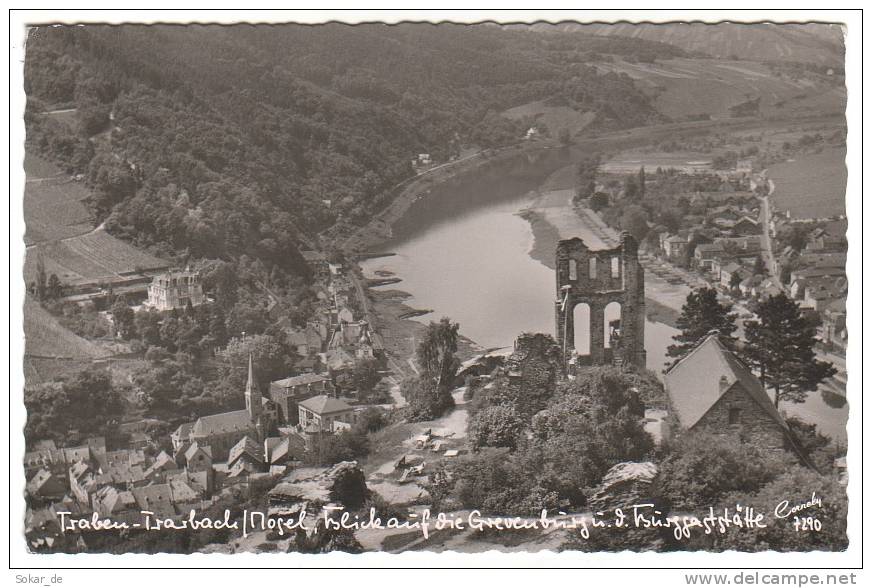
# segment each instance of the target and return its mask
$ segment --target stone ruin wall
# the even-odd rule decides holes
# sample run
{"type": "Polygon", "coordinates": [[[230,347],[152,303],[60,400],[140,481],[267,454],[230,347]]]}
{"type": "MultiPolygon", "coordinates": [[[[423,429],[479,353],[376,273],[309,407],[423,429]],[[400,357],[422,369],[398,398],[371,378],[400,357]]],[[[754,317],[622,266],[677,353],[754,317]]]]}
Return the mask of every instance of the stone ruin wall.
{"type": "Polygon", "coordinates": [[[579,365],[633,365],[644,369],[646,361],[644,342],[645,310],[644,305],[644,271],[638,260],[638,243],[629,233],[623,232],[619,246],[609,249],[592,250],[579,238],[559,241],[556,252],[556,290],[555,309],[556,339],[561,348],[568,366],[575,362],[579,365]],[[586,356],[577,356],[575,348],[574,308],[583,302],[590,308],[590,353],[586,356]],[[606,348],[605,308],[612,302],[620,303],[620,336],[614,348],[606,348]]]}

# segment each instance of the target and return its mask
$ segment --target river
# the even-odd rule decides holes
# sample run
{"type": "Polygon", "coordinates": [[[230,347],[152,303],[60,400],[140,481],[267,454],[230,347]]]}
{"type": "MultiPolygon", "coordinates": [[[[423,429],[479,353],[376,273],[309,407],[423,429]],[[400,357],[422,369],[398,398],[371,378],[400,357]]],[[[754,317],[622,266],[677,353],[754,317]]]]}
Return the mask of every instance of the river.
{"type": "MultiPolygon", "coordinates": [[[[529,223],[516,214],[532,202],[535,190],[554,171],[571,163],[572,154],[566,149],[554,149],[505,161],[489,163],[478,170],[440,184],[415,203],[394,228],[394,238],[383,247],[397,255],[367,260],[361,264],[366,276],[375,277],[377,271],[391,271],[403,280],[398,287],[412,295],[406,303],[415,308],[433,309],[435,314],[419,318],[425,322],[445,315],[460,324],[462,334],[484,347],[510,347],[521,332],[554,333],[554,272],[530,256],[534,237],[529,223]]],[[[646,325],[646,344],[649,368],[659,372],[664,364],[666,347],[675,331],[669,326],[648,321],[646,325]]],[[[592,235],[579,234],[583,239],[590,240],[592,235]]]]}
{"type": "MultiPolygon", "coordinates": [[[[383,245],[383,251],[395,252],[394,256],[364,260],[361,265],[366,277],[377,277],[376,272],[392,272],[403,281],[395,286],[410,294],[408,306],[435,311],[416,320],[426,322],[446,316],[459,323],[462,334],[485,348],[510,347],[519,333],[528,331],[554,333],[554,272],[531,256],[534,238],[530,223],[519,215],[536,197],[535,191],[553,172],[570,164],[575,156],[568,149],[553,149],[491,163],[435,186],[414,204],[395,226],[393,239],[383,245]]],[[[805,405],[787,405],[785,410],[819,424],[821,431],[843,440],[847,408],[835,409],[822,402],[819,394],[813,393],[805,405]]],[[[659,374],[664,366],[666,349],[677,330],[667,325],[646,320],[645,343],[649,369],[659,374]]],[[[581,239],[595,242],[596,238],[580,232],[581,239]]]]}

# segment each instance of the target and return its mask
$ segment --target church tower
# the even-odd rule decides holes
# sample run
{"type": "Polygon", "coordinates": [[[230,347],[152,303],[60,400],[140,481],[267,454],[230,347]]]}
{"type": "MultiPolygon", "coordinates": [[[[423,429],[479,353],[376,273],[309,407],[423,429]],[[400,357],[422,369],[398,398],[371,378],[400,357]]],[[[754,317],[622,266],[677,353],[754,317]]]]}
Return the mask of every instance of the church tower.
{"type": "Polygon", "coordinates": [[[259,390],[256,385],[253,370],[253,363],[252,354],[249,355],[248,376],[245,392],[246,408],[252,422],[256,422],[259,418],[262,412],[262,398],[259,390]]]}

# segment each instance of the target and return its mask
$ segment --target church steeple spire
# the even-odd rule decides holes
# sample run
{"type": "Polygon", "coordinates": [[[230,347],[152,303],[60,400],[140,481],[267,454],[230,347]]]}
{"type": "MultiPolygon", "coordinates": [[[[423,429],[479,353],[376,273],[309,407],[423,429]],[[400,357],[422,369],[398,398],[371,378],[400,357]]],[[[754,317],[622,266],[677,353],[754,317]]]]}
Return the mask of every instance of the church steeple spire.
{"type": "Polygon", "coordinates": [[[245,391],[246,409],[253,422],[260,416],[262,409],[262,400],[260,392],[255,383],[253,367],[253,358],[250,352],[248,366],[248,376],[245,391]]]}

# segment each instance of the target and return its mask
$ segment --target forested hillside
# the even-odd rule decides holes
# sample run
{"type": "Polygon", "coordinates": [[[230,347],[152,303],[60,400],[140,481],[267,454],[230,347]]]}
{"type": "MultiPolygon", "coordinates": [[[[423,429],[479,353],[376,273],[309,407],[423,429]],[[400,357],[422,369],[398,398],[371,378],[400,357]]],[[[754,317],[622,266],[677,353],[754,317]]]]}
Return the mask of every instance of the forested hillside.
{"type": "Polygon", "coordinates": [[[539,30],[573,31],[610,37],[615,36],[639,39],[653,39],[673,45],[694,54],[723,58],[811,64],[842,69],[845,49],[842,32],[839,25],[819,23],[786,24],[754,23],[741,26],[727,22],[716,23],[690,22],[666,24],[640,23],[590,24],[562,23],[553,27],[546,25],[536,25],[539,30]]]}
{"type": "Polygon", "coordinates": [[[543,99],[584,112],[594,112],[598,128],[627,128],[663,119],[626,74],[600,73],[586,63],[606,55],[649,60],[679,56],[681,51],[668,45],[641,40],[566,34],[540,35],[492,26],[371,25],[355,26],[332,24],[318,27],[293,25],[254,27],[105,26],[38,28],[28,38],[25,71],[28,106],[26,116],[29,147],[83,176],[95,194],[90,204],[94,218],[112,233],[161,254],[230,259],[245,254],[288,273],[305,272],[298,251],[316,232],[340,222],[359,224],[384,205],[388,188],[413,174],[411,159],[422,151],[444,161],[463,146],[496,147],[518,141],[531,121],[505,118],[498,113],[527,102],[543,99]],[[73,126],[45,113],[75,107],[73,126]]]}

